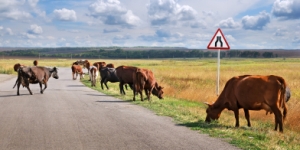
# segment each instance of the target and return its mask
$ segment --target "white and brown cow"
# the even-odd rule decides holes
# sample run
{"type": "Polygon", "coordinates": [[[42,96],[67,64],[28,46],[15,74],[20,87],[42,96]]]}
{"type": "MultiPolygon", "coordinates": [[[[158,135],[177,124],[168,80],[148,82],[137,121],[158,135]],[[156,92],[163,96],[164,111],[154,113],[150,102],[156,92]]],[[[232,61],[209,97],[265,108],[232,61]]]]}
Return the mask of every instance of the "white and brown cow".
{"type": "Polygon", "coordinates": [[[98,70],[96,66],[91,66],[89,72],[89,74],[92,88],[94,86],[96,86],[96,82],[99,72],[98,74],[98,70]]]}
{"type": "Polygon", "coordinates": [[[84,74],[82,70],[82,67],[79,65],[72,65],[71,70],[72,68],[72,76],[73,80],[76,80],[79,73],[80,76],[80,79],[83,79],[84,78],[84,74]],[[76,77],[74,76],[76,73],[76,77]]]}

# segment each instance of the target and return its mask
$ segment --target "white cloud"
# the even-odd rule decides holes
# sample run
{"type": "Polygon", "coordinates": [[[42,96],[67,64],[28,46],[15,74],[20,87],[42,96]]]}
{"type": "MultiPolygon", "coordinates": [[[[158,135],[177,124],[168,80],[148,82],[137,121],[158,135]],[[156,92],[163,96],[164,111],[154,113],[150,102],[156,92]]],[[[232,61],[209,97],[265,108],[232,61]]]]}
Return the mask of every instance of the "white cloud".
{"type": "Polygon", "coordinates": [[[264,11],[262,12],[261,12],[256,16],[248,16],[248,15],[243,17],[242,20],[242,24],[244,29],[253,30],[262,30],[263,27],[267,25],[266,24],[270,22],[270,18],[269,14],[264,11]]]}
{"type": "Polygon", "coordinates": [[[32,34],[42,34],[43,32],[42,27],[35,24],[34,24],[30,26],[30,28],[27,32],[27,33],[32,34]]]}
{"type": "Polygon", "coordinates": [[[190,25],[191,28],[200,28],[205,29],[207,26],[206,22],[201,20],[202,21],[199,21],[191,22],[190,25]]]}
{"type": "Polygon", "coordinates": [[[286,19],[299,19],[300,17],[300,1],[298,0],[276,0],[273,5],[272,12],[272,13],[274,16],[286,19]]]}
{"type": "Polygon", "coordinates": [[[6,33],[9,35],[13,35],[13,31],[9,28],[6,28],[6,33]]]}
{"type": "Polygon", "coordinates": [[[24,1],[16,0],[1,0],[0,3],[0,19],[9,19],[16,20],[27,19],[31,17],[30,13],[26,12],[27,11],[23,11],[19,9],[18,10],[18,6],[22,6],[24,3],[24,1]]]}
{"type": "Polygon", "coordinates": [[[277,29],[275,33],[272,35],[277,36],[285,36],[287,33],[287,31],[282,29],[277,29]]]}
{"type": "Polygon", "coordinates": [[[191,7],[187,5],[182,5],[182,6],[175,2],[175,0],[150,0],[150,4],[147,5],[148,11],[148,15],[151,21],[151,24],[154,25],[174,24],[175,24],[180,21],[188,21],[195,20],[197,13],[198,12],[191,7]]]}
{"type": "Polygon", "coordinates": [[[99,19],[105,24],[110,25],[119,25],[123,26],[132,27],[139,25],[140,21],[141,21],[140,18],[135,15],[134,15],[132,11],[127,9],[126,8],[121,6],[121,4],[119,0],[98,0],[89,6],[90,14],[92,17],[99,19]]]}
{"type": "Polygon", "coordinates": [[[63,21],[73,21],[77,20],[76,12],[74,10],[70,10],[68,9],[65,8],[61,9],[55,9],[53,12],[55,16],[56,19],[63,21]]]}
{"type": "Polygon", "coordinates": [[[239,23],[234,21],[233,18],[230,17],[230,18],[223,20],[222,20],[217,24],[215,25],[218,27],[223,28],[227,28],[234,29],[239,27],[241,25],[239,23]]]}
{"type": "Polygon", "coordinates": [[[28,4],[32,7],[35,7],[39,1],[40,0],[28,0],[28,4]]]}

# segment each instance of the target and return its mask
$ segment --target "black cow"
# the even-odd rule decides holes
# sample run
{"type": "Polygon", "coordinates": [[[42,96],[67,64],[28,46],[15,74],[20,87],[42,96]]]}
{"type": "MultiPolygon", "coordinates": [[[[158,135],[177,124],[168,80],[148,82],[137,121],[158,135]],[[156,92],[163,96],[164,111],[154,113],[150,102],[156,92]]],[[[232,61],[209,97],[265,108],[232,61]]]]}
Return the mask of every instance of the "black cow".
{"type": "Polygon", "coordinates": [[[103,86],[103,82],[108,90],[109,89],[107,85],[107,83],[108,81],[113,83],[118,82],[119,82],[119,79],[116,74],[116,70],[115,68],[103,67],[98,71],[100,72],[101,80],[101,82],[100,80],[102,90],[104,89],[103,86]]]}
{"type": "Polygon", "coordinates": [[[48,68],[39,66],[35,66],[33,67],[27,67],[19,68],[18,71],[18,77],[16,83],[14,87],[15,87],[17,83],[17,95],[19,95],[19,89],[21,84],[28,89],[29,92],[32,96],[32,93],[29,87],[30,82],[32,84],[34,84],[39,83],[40,87],[40,92],[42,95],[44,91],[47,87],[47,82],[51,76],[56,79],[58,79],[59,78],[57,69],[56,67],[52,68],[48,68]],[[44,89],[42,89],[42,84],[45,84],[44,89]]]}

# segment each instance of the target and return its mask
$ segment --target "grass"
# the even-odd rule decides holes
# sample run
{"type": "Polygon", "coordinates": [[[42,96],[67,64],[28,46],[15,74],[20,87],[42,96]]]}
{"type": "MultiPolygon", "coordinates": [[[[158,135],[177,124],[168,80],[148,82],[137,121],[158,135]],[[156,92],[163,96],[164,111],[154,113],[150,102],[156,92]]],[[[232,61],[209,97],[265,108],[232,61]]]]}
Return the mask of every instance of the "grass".
{"type": "MultiPolygon", "coordinates": [[[[104,61],[108,63],[113,63],[117,66],[122,65],[127,65],[150,69],[154,72],[156,78],[160,84],[164,87],[165,99],[161,100],[153,96],[150,102],[147,101],[141,102],[138,95],[137,100],[132,103],[151,109],[159,115],[172,117],[177,124],[188,127],[201,133],[209,134],[211,136],[224,139],[226,141],[243,149],[300,149],[300,128],[299,124],[300,118],[299,108],[300,90],[300,71],[296,71],[300,69],[299,59],[286,59],[279,58],[275,59],[221,59],[220,93],[221,92],[227,80],[234,76],[246,74],[254,74],[267,75],[272,74],[282,76],[287,82],[291,90],[292,94],[291,100],[287,103],[288,107],[288,112],[287,119],[284,124],[284,134],[274,131],[274,115],[265,115],[265,111],[250,111],[250,115],[252,126],[251,128],[247,127],[243,112],[240,112],[240,128],[234,128],[235,121],[234,116],[232,111],[224,110],[219,120],[209,124],[204,123],[206,115],[206,105],[202,102],[213,102],[217,98],[216,93],[216,78],[217,60],[213,59],[177,59],[145,60],[90,60],[91,62],[100,61],[104,61]]],[[[129,89],[126,95],[119,95],[118,83],[108,83],[110,90],[102,90],[98,80],[95,90],[128,101],[132,100],[132,93],[129,89]]],[[[51,60],[39,60],[39,65],[51,66],[70,67],[72,60],[57,59],[51,60]]],[[[32,60],[0,60],[0,68],[4,68],[2,73],[9,72],[15,62],[24,62],[25,65],[32,65],[32,60]]],[[[90,82],[86,78],[81,81],[86,85],[90,87],[90,82]]]]}

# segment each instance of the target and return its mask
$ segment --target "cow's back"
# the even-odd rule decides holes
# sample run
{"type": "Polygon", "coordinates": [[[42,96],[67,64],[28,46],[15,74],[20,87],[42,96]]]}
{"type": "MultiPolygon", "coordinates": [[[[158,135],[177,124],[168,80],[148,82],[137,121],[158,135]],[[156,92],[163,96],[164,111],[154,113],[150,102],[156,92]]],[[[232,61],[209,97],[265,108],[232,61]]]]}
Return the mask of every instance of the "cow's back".
{"type": "Polygon", "coordinates": [[[73,73],[77,73],[75,72],[79,73],[82,72],[82,69],[80,65],[72,65],[72,67],[71,68],[73,73]]]}
{"type": "Polygon", "coordinates": [[[120,66],[116,68],[116,72],[117,76],[121,82],[126,83],[133,83],[134,79],[133,79],[135,76],[135,74],[138,68],[137,67],[127,66],[120,66]]]}
{"type": "Polygon", "coordinates": [[[239,81],[235,88],[234,87],[235,92],[234,92],[240,107],[251,110],[258,110],[262,109],[269,110],[271,109],[269,108],[277,105],[280,106],[282,102],[281,101],[281,95],[284,95],[286,86],[285,82],[283,78],[278,76],[271,75],[269,76],[252,76],[246,77],[239,81]]]}

